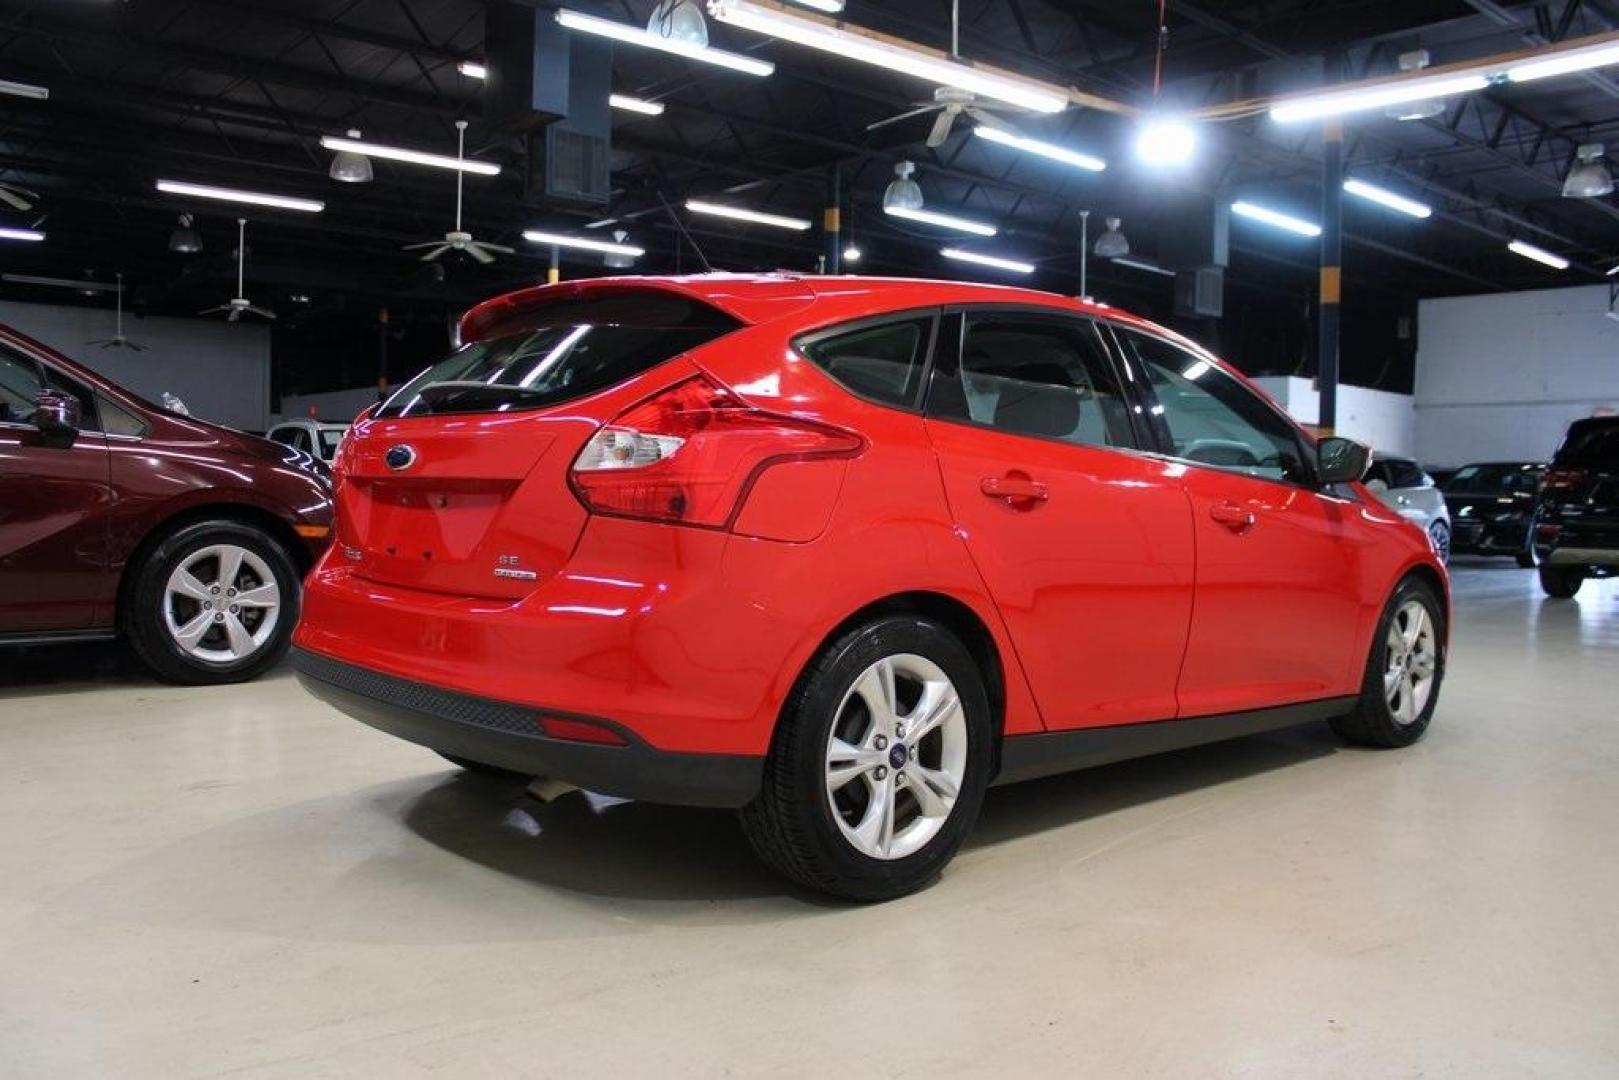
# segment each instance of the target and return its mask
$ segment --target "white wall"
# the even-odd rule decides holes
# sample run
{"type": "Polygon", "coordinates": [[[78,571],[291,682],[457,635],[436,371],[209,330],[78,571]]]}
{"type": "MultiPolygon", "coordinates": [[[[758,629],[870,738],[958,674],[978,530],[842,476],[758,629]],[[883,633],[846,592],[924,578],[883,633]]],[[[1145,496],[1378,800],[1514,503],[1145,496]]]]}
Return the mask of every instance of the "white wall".
{"type": "Polygon", "coordinates": [[[1590,286],[1420,301],[1416,370],[1417,448],[1420,459],[1438,468],[1482,460],[1547,459],[1557,447],[1569,422],[1602,407],[1619,406],[1619,322],[1606,318],[1607,286],[1590,286]]]}
{"type": "MultiPolygon", "coordinates": [[[[1415,453],[1416,440],[1414,402],[1411,396],[1366,388],[1339,384],[1335,433],[1367,443],[1375,450],[1390,454],[1411,455],[1415,453]]],[[[1313,426],[1319,422],[1319,393],[1312,380],[1294,376],[1263,376],[1252,380],[1274,398],[1296,421],[1313,426]]]]}
{"type": "Polygon", "coordinates": [[[313,406],[315,418],[326,422],[349,423],[364,409],[376,403],[379,394],[375,385],[357,388],[300,395],[289,394],[282,396],[277,420],[309,417],[313,406]]]}
{"type": "Polygon", "coordinates": [[[262,431],[267,427],[270,413],[270,332],[265,325],[153,316],[137,320],[126,311],[123,326],[127,338],[150,348],[144,352],[87,345],[89,341],[110,338],[115,331],[115,312],[110,308],[0,301],[0,321],[46,344],[144,398],[158,402],[165,390],[181,397],[192,415],[236,428],[262,431]]]}

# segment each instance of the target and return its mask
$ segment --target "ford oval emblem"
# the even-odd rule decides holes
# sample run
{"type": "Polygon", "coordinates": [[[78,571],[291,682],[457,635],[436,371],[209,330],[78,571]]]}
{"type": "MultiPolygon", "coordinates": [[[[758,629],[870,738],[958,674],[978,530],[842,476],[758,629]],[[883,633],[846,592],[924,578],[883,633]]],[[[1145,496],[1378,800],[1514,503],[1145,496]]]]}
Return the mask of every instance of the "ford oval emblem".
{"type": "Polygon", "coordinates": [[[390,447],[385,454],[385,463],[391,470],[400,471],[406,469],[415,463],[417,455],[413,447],[407,444],[400,444],[390,447]]]}

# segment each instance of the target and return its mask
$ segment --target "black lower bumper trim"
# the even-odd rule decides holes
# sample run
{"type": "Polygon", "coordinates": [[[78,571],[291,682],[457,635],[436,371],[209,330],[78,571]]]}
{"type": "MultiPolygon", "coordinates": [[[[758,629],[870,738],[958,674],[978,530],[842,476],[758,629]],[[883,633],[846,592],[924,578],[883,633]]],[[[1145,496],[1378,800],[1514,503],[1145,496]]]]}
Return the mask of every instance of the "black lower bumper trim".
{"type": "MultiPolygon", "coordinates": [[[[751,801],[760,789],[763,759],[757,756],[670,752],[651,747],[618,724],[592,717],[584,718],[613,729],[629,741],[625,746],[598,745],[551,738],[540,733],[538,718],[542,710],[461,693],[359,667],[301,649],[292,650],[292,665],[306,690],[351,717],[387,733],[448,755],[532,775],[563,781],[599,793],[649,802],[708,807],[739,807],[751,801]]],[[[548,715],[571,715],[543,710],[548,715]]]]}

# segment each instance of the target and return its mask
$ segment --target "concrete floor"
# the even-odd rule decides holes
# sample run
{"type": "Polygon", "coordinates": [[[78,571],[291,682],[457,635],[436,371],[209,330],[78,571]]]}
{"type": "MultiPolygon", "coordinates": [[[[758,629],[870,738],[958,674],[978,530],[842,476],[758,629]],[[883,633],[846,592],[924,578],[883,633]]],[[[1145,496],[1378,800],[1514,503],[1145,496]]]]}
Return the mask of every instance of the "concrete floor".
{"type": "Polygon", "coordinates": [[[1527,571],[1482,561],[1457,567],[1457,621],[1450,677],[1429,739],[1407,752],[1343,751],[1324,727],[1256,738],[994,791],[973,840],[939,884],[906,901],[860,909],[788,891],[754,864],[731,815],[569,799],[543,809],[513,788],[462,776],[432,756],[334,715],[302,694],[284,671],[249,687],[191,690],[152,685],[109,648],[0,653],[0,1076],[28,1076],[627,1075],[959,1075],[1580,1077],[1619,1076],[1619,582],[1588,586],[1576,602],[1544,602],[1527,571]]]}

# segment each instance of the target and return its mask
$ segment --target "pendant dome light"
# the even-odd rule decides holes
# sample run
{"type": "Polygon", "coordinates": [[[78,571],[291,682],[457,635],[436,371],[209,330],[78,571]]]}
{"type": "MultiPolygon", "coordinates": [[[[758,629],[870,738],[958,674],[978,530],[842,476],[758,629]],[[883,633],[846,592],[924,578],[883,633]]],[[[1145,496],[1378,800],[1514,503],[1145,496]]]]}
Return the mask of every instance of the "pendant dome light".
{"type": "Polygon", "coordinates": [[[1098,257],[1113,258],[1128,255],[1131,249],[1127,239],[1120,229],[1123,220],[1115,215],[1105,219],[1106,230],[1097,240],[1093,250],[1098,257]]]}
{"type": "Polygon", "coordinates": [[[178,227],[172,232],[167,246],[171,252],[182,254],[195,254],[203,251],[203,241],[194,226],[193,216],[188,213],[181,213],[178,218],[178,227]]]}
{"type": "Polygon", "coordinates": [[[1608,195],[1614,191],[1614,183],[1610,169],[1604,158],[1604,146],[1600,143],[1588,143],[1577,146],[1575,163],[1566,177],[1561,194],[1567,198],[1594,198],[1608,195]]]}
{"type": "MultiPolygon", "coordinates": [[[[370,183],[374,177],[372,164],[369,157],[351,150],[342,150],[335,153],[329,170],[330,178],[347,183],[370,183]]],[[[351,128],[347,133],[348,139],[355,140],[361,139],[361,131],[351,128]]]]}
{"type": "Polygon", "coordinates": [[[882,200],[883,210],[920,210],[924,203],[923,195],[919,184],[911,178],[916,168],[915,163],[908,161],[901,161],[894,166],[896,177],[886,188],[882,200]]]}
{"type": "Polygon", "coordinates": [[[697,0],[660,0],[648,20],[647,29],[650,34],[700,47],[708,47],[709,38],[706,22],[702,9],[697,0]]]}

